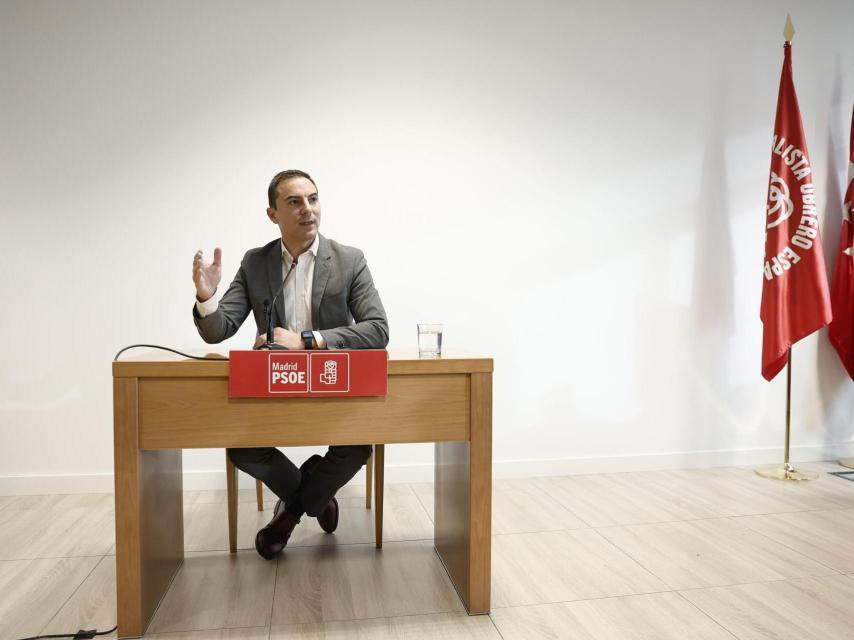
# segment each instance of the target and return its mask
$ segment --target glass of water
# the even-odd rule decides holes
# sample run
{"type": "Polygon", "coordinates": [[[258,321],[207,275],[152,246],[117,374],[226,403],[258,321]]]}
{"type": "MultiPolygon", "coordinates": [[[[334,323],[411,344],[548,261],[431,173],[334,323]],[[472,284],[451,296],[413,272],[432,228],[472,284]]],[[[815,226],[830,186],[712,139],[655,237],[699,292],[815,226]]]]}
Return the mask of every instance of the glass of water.
{"type": "Polygon", "coordinates": [[[418,324],[418,345],[420,358],[437,358],[441,357],[442,338],[442,324],[418,324]]]}

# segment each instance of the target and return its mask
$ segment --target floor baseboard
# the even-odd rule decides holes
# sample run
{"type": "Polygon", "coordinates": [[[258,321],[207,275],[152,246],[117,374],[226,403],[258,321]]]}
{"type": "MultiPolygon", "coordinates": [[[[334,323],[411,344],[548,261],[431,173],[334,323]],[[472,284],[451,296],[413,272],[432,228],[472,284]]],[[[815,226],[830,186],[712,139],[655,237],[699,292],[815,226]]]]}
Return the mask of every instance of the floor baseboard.
{"type": "MultiPolygon", "coordinates": [[[[551,459],[498,460],[493,463],[493,475],[495,479],[672,469],[700,468],[772,464],[782,462],[782,450],[778,448],[763,449],[687,452],[551,459]]],[[[0,495],[29,495],[83,493],[109,493],[113,491],[113,473],[76,474],[0,476],[0,495]]],[[[791,461],[798,462],[829,460],[854,456],[854,442],[835,445],[794,447],[791,451],[791,461]]],[[[433,463],[386,465],[385,477],[387,482],[431,482],[433,478],[433,463]]],[[[189,470],[184,472],[184,490],[216,490],[225,488],[225,467],[217,470],[189,470]]],[[[255,485],[250,477],[240,473],[240,488],[250,488],[255,485]]],[[[362,470],[352,482],[365,481],[362,470]]]]}

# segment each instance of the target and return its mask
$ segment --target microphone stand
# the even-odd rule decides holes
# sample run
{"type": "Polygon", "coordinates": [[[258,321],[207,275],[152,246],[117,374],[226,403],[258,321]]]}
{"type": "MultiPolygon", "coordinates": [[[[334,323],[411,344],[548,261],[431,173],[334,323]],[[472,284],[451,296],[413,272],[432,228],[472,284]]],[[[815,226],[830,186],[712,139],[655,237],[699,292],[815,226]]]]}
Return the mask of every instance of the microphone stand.
{"type": "Polygon", "coordinates": [[[273,315],[276,301],[283,290],[291,274],[294,270],[298,262],[298,258],[296,258],[283,279],[281,284],[274,297],[272,303],[264,302],[264,310],[267,327],[267,339],[266,343],[259,346],[256,350],[287,350],[287,347],[275,343],[273,339],[274,328],[273,325],[273,315]]]}

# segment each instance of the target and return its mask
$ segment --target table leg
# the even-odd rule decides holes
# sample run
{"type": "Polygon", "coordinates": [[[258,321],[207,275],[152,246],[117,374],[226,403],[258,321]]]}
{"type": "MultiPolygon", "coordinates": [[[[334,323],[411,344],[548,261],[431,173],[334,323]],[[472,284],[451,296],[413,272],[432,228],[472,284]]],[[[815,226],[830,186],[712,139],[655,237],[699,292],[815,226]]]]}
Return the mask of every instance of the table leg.
{"type": "Polygon", "coordinates": [[[119,637],[134,637],[143,635],[156,608],[183,560],[182,450],[141,451],[138,447],[138,378],[114,378],[114,440],[117,604],[119,637]]]}
{"type": "Polygon", "coordinates": [[[372,453],[368,458],[365,465],[366,475],[366,500],[365,505],[366,509],[370,509],[372,502],[373,476],[373,470],[374,454],[372,453]]]}
{"type": "Polygon", "coordinates": [[[382,548],[383,525],[384,489],[384,444],[375,444],[373,453],[375,472],[375,498],[374,502],[375,518],[375,533],[376,549],[382,548]]]}
{"type": "Polygon", "coordinates": [[[490,607],[491,546],[492,402],[492,374],[471,374],[471,403],[470,442],[442,442],[435,445],[434,542],[438,553],[469,614],[489,613],[490,607]]]}
{"type": "Polygon", "coordinates": [[[227,505],[228,530],[229,542],[229,549],[230,553],[237,553],[237,527],[239,498],[238,477],[237,469],[226,453],[227,505]]]}

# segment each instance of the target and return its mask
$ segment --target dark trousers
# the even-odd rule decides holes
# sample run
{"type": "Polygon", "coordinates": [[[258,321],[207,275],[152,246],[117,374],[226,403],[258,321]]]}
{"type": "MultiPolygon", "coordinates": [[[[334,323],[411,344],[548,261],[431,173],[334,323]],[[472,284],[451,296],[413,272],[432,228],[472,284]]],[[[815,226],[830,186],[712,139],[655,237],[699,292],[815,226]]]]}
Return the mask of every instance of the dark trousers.
{"type": "Polygon", "coordinates": [[[275,448],[249,448],[227,449],[227,454],[235,466],[253,477],[260,480],[283,501],[293,503],[298,494],[307,515],[315,517],[323,511],[339,489],[347,483],[366,462],[372,451],[371,445],[349,445],[347,446],[330,446],[325,455],[313,464],[310,474],[303,471],[279,450],[275,448]]]}

